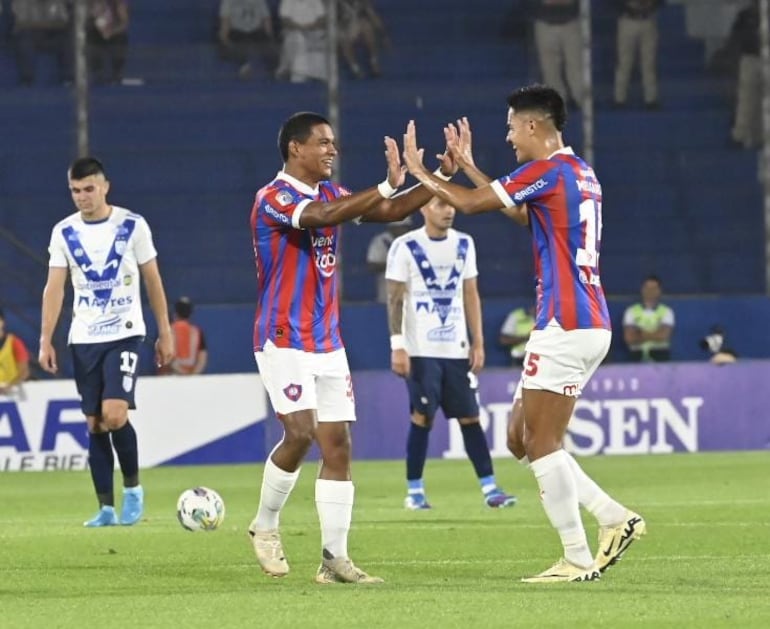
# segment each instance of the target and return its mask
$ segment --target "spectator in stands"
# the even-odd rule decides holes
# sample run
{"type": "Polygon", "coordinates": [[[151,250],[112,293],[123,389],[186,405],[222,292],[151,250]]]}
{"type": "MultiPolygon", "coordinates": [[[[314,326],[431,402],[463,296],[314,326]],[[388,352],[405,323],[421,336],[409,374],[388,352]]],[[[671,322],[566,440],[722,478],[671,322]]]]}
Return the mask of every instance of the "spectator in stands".
{"type": "Polygon", "coordinates": [[[171,328],[174,339],[175,357],[168,365],[160,367],[158,373],[164,375],[174,374],[179,375],[194,375],[202,373],[206,367],[208,355],[205,337],[202,329],[190,321],[194,307],[189,297],[180,297],[174,305],[174,318],[171,328]]]}
{"type": "Polygon", "coordinates": [[[379,47],[383,41],[387,42],[387,36],[383,22],[370,0],[338,0],[338,9],[340,46],[343,56],[352,75],[357,78],[364,78],[365,73],[356,56],[356,48],[359,43],[364,45],[368,59],[369,72],[372,77],[378,77],[381,73],[379,61],[379,47]]]}
{"type": "Polygon", "coordinates": [[[709,362],[719,365],[735,363],[738,358],[737,352],[726,344],[726,332],[722,325],[713,325],[708,334],[699,341],[699,346],[709,352],[709,362]]]}
{"type": "Polygon", "coordinates": [[[530,0],[530,13],[534,21],[534,36],[541,72],[542,81],[557,90],[572,107],[579,106],[582,100],[583,65],[582,60],[582,38],[579,18],[580,14],[580,0],[530,0]],[[566,84],[563,77],[562,66],[565,70],[566,84]]]}
{"type": "Polygon", "coordinates": [[[661,362],[670,360],[670,342],[675,323],[675,317],[672,309],[660,301],[662,294],[662,282],[657,276],[650,275],[643,282],[641,288],[641,302],[629,306],[624,313],[623,324],[624,340],[634,362],[661,362]]]}
{"type": "Polygon", "coordinates": [[[734,122],[731,133],[732,141],[743,148],[752,149],[762,144],[762,115],[761,111],[762,89],[762,69],[760,55],[760,45],[759,28],[760,20],[758,0],[754,1],[736,16],[727,45],[737,52],[739,59],[734,118],[734,122]]]}
{"type": "Polygon", "coordinates": [[[499,336],[499,343],[503,346],[509,348],[513,364],[517,366],[522,366],[524,360],[526,343],[535,325],[535,307],[531,306],[528,308],[520,307],[511,311],[506,318],[501,328],[499,336]]]}
{"type": "Polygon", "coordinates": [[[376,275],[377,281],[377,301],[381,303],[387,303],[387,283],[385,277],[386,264],[388,252],[392,243],[396,238],[410,230],[412,223],[412,218],[409,216],[402,220],[387,224],[386,230],[373,237],[369,244],[367,251],[367,265],[369,270],[376,275]]]}
{"type": "Polygon", "coordinates": [[[35,79],[36,56],[38,52],[50,52],[56,57],[60,81],[65,84],[72,83],[72,44],[71,17],[68,0],[13,0],[11,5],[14,21],[13,34],[15,42],[20,85],[32,85],[35,79]]]}
{"type": "Polygon", "coordinates": [[[615,0],[619,13],[617,24],[617,53],[614,92],[614,102],[616,106],[623,107],[627,105],[628,90],[637,51],[639,57],[644,101],[646,109],[657,109],[659,105],[658,95],[657,64],[658,32],[657,16],[662,0],[615,0]]]}
{"type": "Polygon", "coordinates": [[[29,378],[29,353],[23,341],[16,336],[6,331],[4,311],[0,310],[0,395],[8,395],[13,388],[29,378]]]}
{"type": "Polygon", "coordinates": [[[218,38],[223,58],[238,63],[238,74],[241,79],[249,79],[254,71],[252,60],[259,57],[268,76],[273,77],[277,63],[276,43],[272,17],[266,0],[221,0],[219,15],[219,25],[218,38]]]}
{"type": "Polygon", "coordinates": [[[126,0],[90,0],[87,27],[87,39],[90,67],[94,80],[98,83],[120,84],[123,78],[123,71],[126,61],[128,42],[129,10],[126,0]]]}
{"type": "Polygon", "coordinates": [[[309,79],[326,80],[327,76],[326,59],[326,10],[324,0],[281,0],[279,12],[282,27],[283,39],[279,66],[276,72],[276,78],[289,80],[295,83],[305,82],[309,79]]]}

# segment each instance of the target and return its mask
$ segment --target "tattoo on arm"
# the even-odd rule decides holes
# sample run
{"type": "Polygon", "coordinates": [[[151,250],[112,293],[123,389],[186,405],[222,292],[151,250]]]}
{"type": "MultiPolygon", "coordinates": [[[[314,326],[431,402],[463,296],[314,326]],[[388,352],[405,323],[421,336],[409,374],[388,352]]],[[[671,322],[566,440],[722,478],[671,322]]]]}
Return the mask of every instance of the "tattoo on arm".
{"type": "Polygon", "coordinates": [[[388,280],[388,303],[387,307],[389,328],[390,335],[397,335],[403,333],[403,311],[404,297],[406,289],[406,283],[388,280]]]}

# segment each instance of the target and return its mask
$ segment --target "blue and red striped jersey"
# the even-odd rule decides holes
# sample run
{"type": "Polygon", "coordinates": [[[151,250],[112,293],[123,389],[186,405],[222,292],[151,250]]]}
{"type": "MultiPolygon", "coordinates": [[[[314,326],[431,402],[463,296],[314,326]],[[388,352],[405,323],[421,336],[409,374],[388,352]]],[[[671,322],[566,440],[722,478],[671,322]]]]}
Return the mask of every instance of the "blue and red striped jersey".
{"type": "Polygon", "coordinates": [[[510,174],[491,183],[500,200],[507,206],[527,204],[532,237],[536,277],[537,311],[535,329],[544,329],[551,320],[556,320],[564,330],[595,328],[611,329],[607,305],[600,279],[599,263],[602,223],[602,191],[593,169],[568,147],[554,153],[547,159],[529,162],[510,174]]]}
{"type": "Polygon", "coordinates": [[[281,348],[292,348],[307,352],[322,353],[341,349],[343,345],[339,329],[339,306],[336,268],[339,231],[337,226],[305,229],[300,228],[299,219],[304,208],[313,201],[330,201],[350,194],[347,190],[329,181],[322,181],[314,188],[280,171],[274,180],[257,192],[250,219],[257,272],[257,304],[254,329],[254,351],[261,351],[267,339],[281,348]]]}

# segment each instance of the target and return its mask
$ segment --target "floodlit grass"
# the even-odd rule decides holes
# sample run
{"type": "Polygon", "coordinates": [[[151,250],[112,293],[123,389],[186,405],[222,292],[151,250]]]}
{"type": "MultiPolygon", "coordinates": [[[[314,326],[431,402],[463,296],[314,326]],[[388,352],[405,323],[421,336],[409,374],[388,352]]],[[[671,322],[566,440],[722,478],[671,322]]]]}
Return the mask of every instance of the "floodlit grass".
{"type": "MultiPolygon", "coordinates": [[[[142,474],[147,496],[146,519],[136,526],[91,530],[80,525],[95,509],[87,472],[0,473],[0,624],[3,628],[172,627],[381,627],[418,628],[639,626],[664,627],[770,627],[770,455],[759,452],[635,457],[599,457],[580,461],[589,474],[620,500],[645,516],[649,531],[600,582],[550,585],[522,584],[519,577],[543,570],[560,556],[560,545],[542,510],[531,473],[510,460],[496,461],[497,475],[504,488],[520,497],[517,507],[496,511],[484,508],[468,461],[430,461],[425,475],[432,511],[408,512],[402,508],[404,486],[402,462],[356,462],[354,470],[358,496],[350,542],[351,555],[362,568],[387,580],[383,586],[318,586],[311,581],[318,566],[320,538],[313,498],[314,464],[308,463],[281,519],[284,542],[292,573],[280,581],[264,576],[256,565],[245,531],[257,505],[261,466],[184,467],[151,469],[142,474]],[[181,528],[175,517],[176,498],[183,489],[200,484],[216,488],[226,501],[227,515],[222,530],[210,533],[188,533],[181,528]]],[[[595,542],[595,523],[585,516],[590,541],[595,542]]]]}

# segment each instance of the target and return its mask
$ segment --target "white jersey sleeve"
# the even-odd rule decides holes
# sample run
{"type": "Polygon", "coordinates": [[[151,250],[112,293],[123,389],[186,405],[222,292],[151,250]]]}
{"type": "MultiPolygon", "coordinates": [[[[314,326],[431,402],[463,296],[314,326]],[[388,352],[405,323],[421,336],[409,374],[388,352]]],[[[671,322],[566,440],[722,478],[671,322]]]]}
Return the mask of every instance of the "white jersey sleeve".
{"type": "Polygon", "coordinates": [[[475,243],[472,237],[468,236],[468,246],[465,263],[462,279],[472,279],[478,276],[476,257],[475,243]]]}
{"type": "Polygon", "coordinates": [[[410,275],[410,254],[403,240],[402,236],[393,241],[388,251],[385,275],[386,279],[401,282],[408,282],[410,275]]]}
{"type": "Polygon", "coordinates": [[[154,245],[150,228],[147,222],[143,217],[137,220],[133,236],[133,242],[136,259],[139,266],[144,264],[157,257],[157,252],[154,245]]]}

